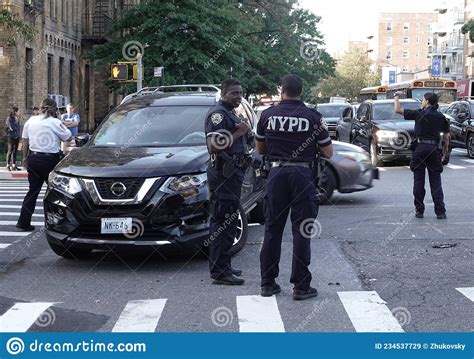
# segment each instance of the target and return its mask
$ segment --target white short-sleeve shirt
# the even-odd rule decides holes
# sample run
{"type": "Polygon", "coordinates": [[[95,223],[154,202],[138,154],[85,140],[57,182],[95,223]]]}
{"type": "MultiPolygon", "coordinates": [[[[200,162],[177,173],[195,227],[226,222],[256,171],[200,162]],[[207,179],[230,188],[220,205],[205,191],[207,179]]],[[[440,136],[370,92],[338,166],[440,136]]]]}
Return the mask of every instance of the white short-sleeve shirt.
{"type": "Polygon", "coordinates": [[[28,139],[29,144],[29,148],[31,151],[47,153],[58,153],[61,148],[61,141],[66,141],[71,137],[71,133],[65,125],[60,120],[53,117],[46,117],[43,115],[31,116],[25,123],[22,134],[22,138],[28,139]]]}

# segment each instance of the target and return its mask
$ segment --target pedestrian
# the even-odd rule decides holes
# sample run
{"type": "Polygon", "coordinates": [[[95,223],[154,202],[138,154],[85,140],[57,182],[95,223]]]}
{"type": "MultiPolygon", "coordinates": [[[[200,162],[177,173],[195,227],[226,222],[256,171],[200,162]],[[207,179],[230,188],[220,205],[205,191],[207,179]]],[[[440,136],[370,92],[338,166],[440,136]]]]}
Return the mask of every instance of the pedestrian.
{"type": "Polygon", "coordinates": [[[302,300],[317,296],[317,290],[310,286],[312,277],[309,268],[311,253],[311,238],[317,224],[316,219],[318,213],[317,190],[315,185],[319,154],[327,158],[332,156],[333,148],[327,129],[321,124],[322,114],[305,106],[301,99],[303,88],[303,81],[299,76],[291,74],[281,79],[281,94],[282,100],[279,104],[264,111],[257,126],[256,143],[258,153],[266,156],[266,160],[270,167],[265,187],[265,226],[264,239],[260,254],[261,272],[261,295],[265,297],[278,293],[282,290],[275,280],[279,274],[279,265],[283,232],[290,209],[293,235],[293,249],[292,266],[290,282],[294,285],[293,300],[302,300]]]}
{"type": "Polygon", "coordinates": [[[13,106],[11,111],[6,121],[7,143],[7,169],[10,171],[21,170],[16,164],[17,151],[19,146],[20,136],[20,116],[18,107],[13,106]]]}
{"type": "Polygon", "coordinates": [[[65,125],[70,131],[72,136],[77,136],[78,132],[78,127],[80,122],[80,118],[79,114],[75,113],[75,109],[74,104],[70,103],[66,105],[66,110],[67,112],[65,114],[61,115],[61,119],[65,125]]]}
{"type": "Polygon", "coordinates": [[[207,171],[208,183],[210,195],[210,226],[209,249],[210,274],[214,284],[235,285],[242,285],[245,281],[239,277],[243,271],[231,268],[231,250],[237,230],[241,191],[246,165],[246,138],[250,128],[231,110],[239,106],[242,100],[242,86],[235,78],[223,81],[221,88],[221,100],[207,113],[205,129],[210,160],[207,171]]]}
{"type": "Polygon", "coordinates": [[[35,229],[31,224],[31,219],[35,209],[37,198],[43,185],[48,179],[49,174],[60,160],[60,145],[61,141],[68,141],[71,137],[71,133],[65,126],[57,116],[57,105],[55,101],[51,99],[46,99],[42,101],[41,110],[42,114],[30,117],[25,123],[22,134],[23,141],[24,161],[27,165],[29,188],[22,205],[20,216],[16,225],[17,228],[26,231],[31,231],[35,229]]]}
{"type": "Polygon", "coordinates": [[[422,103],[422,109],[416,110],[403,109],[400,104],[399,98],[401,94],[399,91],[394,94],[394,108],[395,112],[403,115],[406,120],[415,120],[415,138],[413,141],[413,154],[410,164],[410,168],[414,175],[414,183],[413,188],[415,211],[416,218],[423,218],[425,208],[424,204],[425,190],[425,169],[428,169],[428,174],[435,213],[438,219],[444,219],[447,217],[441,180],[441,174],[443,170],[442,162],[445,156],[448,152],[450,127],[447,119],[441,112],[437,111],[438,107],[438,96],[434,93],[425,93],[422,103]],[[442,138],[439,133],[443,133],[442,138]]]}
{"type": "Polygon", "coordinates": [[[32,109],[32,115],[35,116],[39,115],[41,112],[39,108],[40,107],[34,106],[32,109]]]}

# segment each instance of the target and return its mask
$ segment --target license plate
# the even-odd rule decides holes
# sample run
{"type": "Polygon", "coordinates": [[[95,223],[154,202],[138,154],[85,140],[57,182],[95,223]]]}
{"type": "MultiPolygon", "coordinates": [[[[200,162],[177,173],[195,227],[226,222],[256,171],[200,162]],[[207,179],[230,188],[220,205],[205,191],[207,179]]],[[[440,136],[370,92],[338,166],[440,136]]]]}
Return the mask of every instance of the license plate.
{"type": "Polygon", "coordinates": [[[132,229],[132,218],[101,218],[101,234],[110,234],[125,233],[129,233],[132,229]]]}

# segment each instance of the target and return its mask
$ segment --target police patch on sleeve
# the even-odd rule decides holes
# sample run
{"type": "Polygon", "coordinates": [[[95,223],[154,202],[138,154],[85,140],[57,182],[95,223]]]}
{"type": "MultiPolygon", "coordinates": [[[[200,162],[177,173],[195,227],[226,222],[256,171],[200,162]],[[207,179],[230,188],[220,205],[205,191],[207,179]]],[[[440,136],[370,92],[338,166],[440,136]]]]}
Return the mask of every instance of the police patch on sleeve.
{"type": "Polygon", "coordinates": [[[217,125],[221,123],[224,118],[223,114],[216,112],[211,114],[211,120],[214,125],[217,125]]]}
{"type": "Polygon", "coordinates": [[[328,125],[325,119],[323,118],[321,118],[321,124],[324,129],[328,130],[328,125]]]}

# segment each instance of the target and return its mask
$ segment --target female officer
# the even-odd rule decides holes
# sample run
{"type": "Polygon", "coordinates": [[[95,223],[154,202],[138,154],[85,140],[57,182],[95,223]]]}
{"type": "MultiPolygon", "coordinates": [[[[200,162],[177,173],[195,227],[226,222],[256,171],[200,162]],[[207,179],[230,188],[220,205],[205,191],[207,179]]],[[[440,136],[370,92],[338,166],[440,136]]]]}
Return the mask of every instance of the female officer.
{"type": "Polygon", "coordinates": [[[36,201],[44,182],[48,180],[49,174],[60,160],[60,145],[61,141],[68,141],[72,134],[58,118],[57,111],[58,111],[56,102],[51,99],[46,99],[42,101],[41,109],[42,115],[33,116],[25,123],[22,134],[24,153],[24,158],[26,158],[29,186],[29,190],[26,195],[23,202],[20,215],[16,227],[21,230],[30,231],[35,230],[31,223],[31,219],[36,205],[36,201]]]}
{"type": "Polygon", "coordinates": [[[446,219],[446,212],[441,181],[441,174],[443,170],[442,159],[442,155],[439,149],[440,133],[443,133],[443,154],[448,153],[450,127],[448,122],[443,114],[438,111],[438,96],[434,93],[425,93],[422,103],[422,109],[416,110],[402,109],[399,100],[400,92],[394,94],[394,109],[396,113],[402,114],[406,120],[415,120],[415,146],[410,167],[414,174],[414,185],[413,189],[415,210],[415,216],[418,218],[423,218],[424,209],[425,183],[425,169],[428,169],[429,181],[436,214],[438,219],[446,219]]]}

